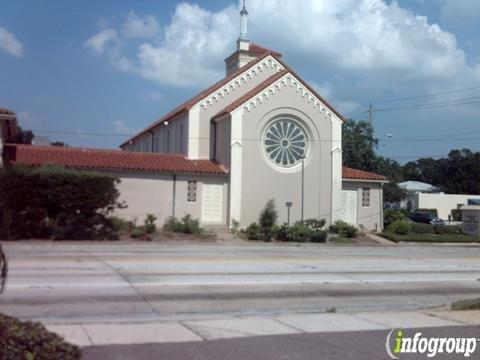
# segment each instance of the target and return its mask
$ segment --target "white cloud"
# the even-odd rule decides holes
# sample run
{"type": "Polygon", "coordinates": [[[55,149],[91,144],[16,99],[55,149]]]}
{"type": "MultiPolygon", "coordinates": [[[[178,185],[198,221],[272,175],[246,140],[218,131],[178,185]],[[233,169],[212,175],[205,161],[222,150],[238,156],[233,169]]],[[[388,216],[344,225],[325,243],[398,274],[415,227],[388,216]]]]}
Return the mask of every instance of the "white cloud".
{"type": "Polygon", "coordinates": [[[91,37],[85,42],[83,46],[87,48],[91,51],[97,55],[103,55],[106,50],[107,45],[111,42],[117,39],[118,37],[117,31],[111,28],[107,28],[100,31],[95,35],[91,37]]]}
{"type": "Polygon", "coordinates": [[[138,16],[135,12],[131,11],[127,14],[125,22],[124,22],[122,31],[126,38],[150,38],[156,35],[159,31],[159,26],[155,17],[151,15],[146,15],[142,17],[138,16]]]}
{"type": "Polygon", "coordinates": [[[135,130],[130,127],[125,121],[121,120],[116,120],[112,122],[116,132],[120,134],[127,135],[134,134],[135,132],[135,130]]]}
{"type": "Polygon", "coordinates": [[[10,54],[16,57],[23,57],[23,46],[21,42],[17,39],[15,35],[3,27],[0,27],[0,48],[10,54]]]}
{"type": "MultiPolygon", "coordinates": [[[[415,83],[430,84],[442,82],[451,88],[466,85],[480,78],[480,66],[466,64],[466,54],[459,48],[454,35],[441,29],[437,24],[431,24],[426,17],[417,15],[401,7],[397,1],[387,2],[383,0],[305,0],[301,2],[294,0],[250,0],[248,4],[250,29],[249,37],[260,44],[284,52],[286,59],[301,58],[304,65],[312,69],[320,69],[345,76],[353,75],[371,84],[380,83],[400,86],[415,83]]],[[[234,50],[234,43],[238,36],[239,21],[238,8],[231,6],[216,12],[206,10],[195,4],[180,3],[176,8],[171,20],[166,26],[162,36],[140,44],[134,56],[122,55],[118,50],[112,62],[119,70],[132,72],[142,77],[165,85],[198,87],[206,85],[223,76],[223,59],[234,50]]],[[[144,30],[146,22],[145,17],[141,18],[134,13],[129,13],[127,20],[144,30]]],[[[105,43],[115,36],[111,35],[93,43],[102,53],[105,43]]],[[[319,89],[323,96],[328,97],[329,89],[322,84],[319,89]]],[[[126,34],[124,25],[122,32],[126,42],[135,31],[126,34]]],[[[140,31],[136,35],[149,33],[140,31]]]]}
{"type": "Polygon", "coordinates": [[[283,48],[295,49],[300,56],[309,57],[343,70],[355,72],[364,71],[368,72],[403,71],[402,75],[411,78],[424,78],[453,77],[465,64],[465,54],[458,48],[455,36],[442,30],[437,24],[429,24],[427,17],[415,15],[409,11],[400,7],[397,2],[386,3],[382,0],[327,0],[323,1],[309,0],[302,1],[286,0],[281,2],[270,0],[252,0],[249,4],[253,31],[272,43],[281,44],[283,48]],[[281,23],[281,30],[262,33],[262,29],[278,29],[281,23]]]}
{"type": "Polygon", "coordinates": [[[232,6],[214,14],[195,5],[181,3],[177,8],[170,24],[166,27],[164,37],[160,47],[150,43],[145,43],[140,46],[137,56],[138,64],[138,73],[144,78],[175,86],[203,86],[216,79],[221,78],[223,74],[222,61],[231,46],[232,47],[236,31],[235,10],[232,6]]]}

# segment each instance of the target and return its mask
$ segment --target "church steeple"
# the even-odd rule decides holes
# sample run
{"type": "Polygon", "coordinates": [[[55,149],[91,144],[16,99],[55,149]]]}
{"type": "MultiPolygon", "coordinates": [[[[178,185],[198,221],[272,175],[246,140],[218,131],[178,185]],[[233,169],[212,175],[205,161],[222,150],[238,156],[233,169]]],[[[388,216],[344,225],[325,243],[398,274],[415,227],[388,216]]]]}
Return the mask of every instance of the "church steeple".
{"type": "Polygon", "coordinates": [[[240,36],[239,40],[249,40],[247,39],[248,21],[248,12],[245,5],[245,0],[243,0],[243,7],[240,13],[241,17],[240,36]]]}
{"type": "Polygon", "coordinates": [[[248,28],[248,12],[245,5],[245,0],[243,0],[243,7],[240,12],[241,19],[240,28],[240,36],[237,42],[237,50],[249,51],[250,43],[247,36],[248,28]]]}

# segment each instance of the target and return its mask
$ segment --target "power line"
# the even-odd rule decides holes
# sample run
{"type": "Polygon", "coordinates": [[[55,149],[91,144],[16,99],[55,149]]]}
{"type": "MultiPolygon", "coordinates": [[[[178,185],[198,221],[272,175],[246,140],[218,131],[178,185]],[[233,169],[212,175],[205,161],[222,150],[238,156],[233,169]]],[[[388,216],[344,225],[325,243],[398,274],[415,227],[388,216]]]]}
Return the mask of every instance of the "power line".
{"type": "Polygon", "coordinates": [[[131,134],[125,134],[103,133],[90,132],[76,131],[65,131],[45,130],[30,130],[34,133],[56,134],[62,135],[66,135],[87,136],[101,136],[122,137],[131,137],[135,135],[131,134]]]}
{"type": "Polygon", "coordinates": [[[468,98],[464,98],[451,100],[440,102],[428,103],[407,105],[398,107],[387,108],[383,108],[375,109],[374,112],[397,111],[402,111],[419,110],[435,108],[444,107],[465,105],[472,104],[480,102],[480,97],[472,97],[468,98]]]}
{"type": "MultiPolygon", "coordinates": [[[[457,135],[479,133],[480,131],[472,131],[468,132],[455,133],[448,135],[438,135],[441,136],[449,136],[447,137],[424,138],[384,139],[379,139],[380,142],[420,142],[433,141],[431,142],[440,141],[461,141],[480,140],[480,137],[455,138],[451,138],[450,135],[457,135]]],[[[32,130],[36,133],[49,133],[66,135],[85,136],[102,136],[129,137],[134,135],[123,134],[103,133],[87,132],[67,131],[39,130],[32,130]]],[[[326,143],[339,142],[343,140],[339,139],[323,140],[313,139],[309,139],[309,142],[318,143],[326,143]]],[[[232,138],[232,141],[238,140],[245,141],[256,141],[260,142],[264,140],[261,138],[232,138]]],[[[189,137],[189,139],[204,140],[210,140],[210,137],[189,137]]]]}
{"type": "Polygon", "coordinates": [[[399,102],[403,101],[412,100],[437,96],[450,94],[478,90],[480,89],[480,86],[476,86],[476,87],[454,90],[428,94],[410,97],[391,99],[376,101],[374,101],[375,104],[386,103],[399,102]]]}

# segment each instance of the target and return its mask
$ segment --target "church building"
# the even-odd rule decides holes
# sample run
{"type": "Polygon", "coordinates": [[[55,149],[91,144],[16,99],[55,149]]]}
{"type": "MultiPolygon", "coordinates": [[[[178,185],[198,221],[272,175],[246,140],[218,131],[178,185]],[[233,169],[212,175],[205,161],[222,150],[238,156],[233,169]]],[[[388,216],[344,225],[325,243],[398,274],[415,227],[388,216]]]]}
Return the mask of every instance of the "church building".
{"type": "Polygon", "coordinates": [[[241,29],[236,51],[226,59],[226,77],[171,111],[120,146],[122,151],[6,145],[5,150],[11,163],[25,163],[35,165],[54,163],[78,169],[107,171],[116,174],[121,180],[119,187],[121,198],[128,207],[117,211],[117,215],[142,221],[148,212],[154,214],[161,225],[169,216],[179,217],[190,214],[205,226],[229,226],[235,221],[244,227],[256,220],[268,200],[274,199],[279,213],[279,222],[295,221],[312,218],[325,219],[330,222],[340,219],[374,231],[383,229],[382,186],[386,178],[380,175],[342,167],[342,124],[347,120],[283,61],[281,54],[250,42],[247,37],[247,11],[245,5],[241,11],[241,29]]]}
{"type": "Polygon", "coordinates": [[[284,62],[281,54],[250,42],[247,37],[247,12],[245,5],[241,11],[241,28],[236,51],[226,59],[226,74],[225,78],[173,110],[120,146],[124,151],[135,151],[183,154],[190,159],[207,159],[223,165],[229,172],[224,184],[202,184],[202,218],[213,222],[238,221],[244,226],[256,220],[260,211],[269,199],[274,199],[280,211],[282,221],[286,221],[287,211],[286,204],[291,206],[290,211],[292,220],[312,218],[341,219],[360,224],[370,229],[382,228],[382,183],[386,180],[383,176],[342,168],[342,125],[345,121],[341,114],[324,99],[284,62]]]}

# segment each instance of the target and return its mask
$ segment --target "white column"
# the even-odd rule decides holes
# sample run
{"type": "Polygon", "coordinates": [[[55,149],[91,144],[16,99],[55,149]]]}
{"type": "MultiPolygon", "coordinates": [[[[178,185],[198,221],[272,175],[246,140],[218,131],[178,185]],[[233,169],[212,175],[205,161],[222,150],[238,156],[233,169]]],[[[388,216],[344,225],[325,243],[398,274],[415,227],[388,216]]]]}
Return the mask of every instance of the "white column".
{"type": "Polygon", "coordinates": [[[241,223],[242,197],[242,154],[243,150],[242,133],[242,117],[243,109],[241,109],[231,115],[231,155],[230,178],[230,221],[235,220],[241,223]]]}
{"type": "Polygon", "coordinates": [[[188,159],[199,159],[200,137],[200,108],[198,105],[193,107],[189,110],[188,117],[188,159]]]}
{"type": "Polygon", "coordinates": [[[332,222],[342,218],[342,203],[341,199],[342,193],[342,121],[333,115],[331,115],[332,133],[331,156],[332,166],[331,170],[332,182],[331,197],[332,215],[332,222]]]}

